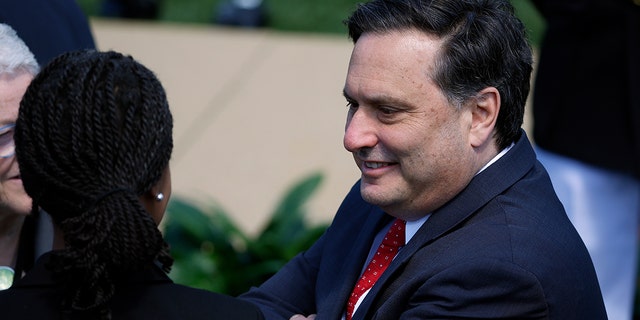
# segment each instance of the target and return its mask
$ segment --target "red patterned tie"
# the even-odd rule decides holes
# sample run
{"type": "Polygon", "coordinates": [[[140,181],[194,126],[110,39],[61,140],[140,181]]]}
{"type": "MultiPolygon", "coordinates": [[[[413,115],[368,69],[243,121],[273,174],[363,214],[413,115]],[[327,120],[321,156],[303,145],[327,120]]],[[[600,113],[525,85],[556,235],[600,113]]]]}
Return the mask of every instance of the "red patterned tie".
{"type": "Polygon", "coordinates": [[[346,311],[346,320],[351,320],[356,303],[363,293],[370,289],[389,265],[397,253],[399,248],[405,244],[405,226],[406,222],[400,219],[396,219],[384,238],[360,279],[358,281],[352,293],[349,298],[346,311]]]}

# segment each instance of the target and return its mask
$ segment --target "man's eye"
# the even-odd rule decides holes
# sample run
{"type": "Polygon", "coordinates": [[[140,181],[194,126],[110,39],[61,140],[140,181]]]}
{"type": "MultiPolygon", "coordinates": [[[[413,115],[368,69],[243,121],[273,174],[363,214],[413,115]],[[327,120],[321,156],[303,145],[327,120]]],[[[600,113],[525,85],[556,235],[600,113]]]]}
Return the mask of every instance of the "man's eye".
{"type": "Polygon", "coordinates": [[[5,144],[13,139],[14,133],[13,127],[10,128],[1,130],[0,131],[0,144],[5,144]]]}
{"type": "Polygon", "coordinates": [[[397,110],[393,108],[389,107],[380,107],[379,109],[382,114],[387,115],[391,115],[397,112],[397,110]]]}
{"type": "Polygon", "coordinates": [[[0,128],[0,137],[7,136],[13,136],[15,125],[11,124],[12,125],[8,125],[1,127],[0,128]]]}

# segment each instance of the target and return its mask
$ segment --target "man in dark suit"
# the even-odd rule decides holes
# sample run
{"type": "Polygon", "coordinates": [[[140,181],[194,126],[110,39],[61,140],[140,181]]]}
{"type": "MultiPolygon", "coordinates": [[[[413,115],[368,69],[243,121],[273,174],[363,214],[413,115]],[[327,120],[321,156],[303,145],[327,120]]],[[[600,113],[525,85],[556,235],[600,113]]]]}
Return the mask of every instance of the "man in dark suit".
{"type": "Polygon", "coordinates": [[[344,138],[345,148],[352,153],[362,175],[342,204],[326,233],[307,251],[294,258],[272,278],[241,296],[259,306],[268,319],[310,318],[343,319],[607,319],[595,272],[586,248],[567,217],[521,126],[532,67],[532,57],[523,26],[507,0],[374,0],[359,7],[346,22],[354,44],[344,89],[349,108],[344,138]]]}

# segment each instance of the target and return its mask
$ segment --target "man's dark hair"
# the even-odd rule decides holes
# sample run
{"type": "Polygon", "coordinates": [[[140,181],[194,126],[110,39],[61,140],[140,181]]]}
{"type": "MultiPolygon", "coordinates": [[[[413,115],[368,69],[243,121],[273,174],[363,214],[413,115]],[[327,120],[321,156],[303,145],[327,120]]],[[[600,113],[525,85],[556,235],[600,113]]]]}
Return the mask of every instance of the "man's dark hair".
{"type": "Polygon", "coordinates": [[[436,66],[434,80],[452,104],[459,106],[468,99],[476,96],[479,91],[490,86],[498,89],[501,99],[501,106],[497,121],[497,141],[499,149],[505,148],[519,137],[524,115],[524,109],[530,86],[530,77],[532,69],[532,52],[526,37],[525,26],[515,17],[513,8],[508,0],[375,0],[358,6],[355,11],[345,22],[348,27],[350,37],[355,44],[363,33],[387,33],[393,31],[413,29],[434,35],[443,40],[443,45],[436,66]]]}
{"type": "Polygon", "coordinates": [[[154,221],[139,199],[157,183],[168,165],[173,146],[172,133],[173,121],[163,87],[153,73],[130,57],[113,52],[79,51],[59,56],[43,69],[32,82],[22,100],[15,131],[16,151],[24,187],[33,200],[33,211],[41,206],[64,233],[65,249],[54,253],[49,266],[66,287],[61,309],[63,318],[110,319],[108,304],[116,289],[118,280],[131,271],[151,268],[157,260],[167,273],[173,261],[168,252],[168,247],[154,221]]]}

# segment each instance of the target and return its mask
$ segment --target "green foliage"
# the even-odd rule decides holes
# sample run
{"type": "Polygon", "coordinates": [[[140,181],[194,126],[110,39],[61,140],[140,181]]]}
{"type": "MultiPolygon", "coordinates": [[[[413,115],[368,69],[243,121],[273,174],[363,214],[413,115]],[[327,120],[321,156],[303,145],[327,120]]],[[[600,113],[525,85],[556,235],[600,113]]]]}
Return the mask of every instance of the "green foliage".
{"type": "Polygon", "coordinates": [[[546,22],[530,0],[511,0],[515,10],[519,18],[524,24],[527,30],[528,36],[532,46],[538,47],[542,40],[543,34],[546,26],[546,22]]]}
{"type": "Polygon", "coordinates": [[[347,33],[347,29],[343,22],[362,0],[308,0],[302,1],[280,0],[265,0],[268,23],[267,27],[277,30],[303,32],[330,33],[342,35],[346,37],[347,33]]]}
{"type": "MultiPolygon", "coordinates": [[[[303,1],[281,0],[264,0],[264,6],[267,17],[267,28],[278,30],[290,31],[346,34],[346,29],[342,22],[355,7],[359,0],[307,0],[303,1]]],[[[159,15],[158,20],[163,21],[191,23],[213,23],[220,7],[227,0],[159,0],[159,15]]],[[[88,16],[100,16],[102,0],[77,0],[79,5],[88,16]]]]}
{"type": "MultiPolygon", "coordinates": [[[[342,22],[355,8],[356,4],[366,0],[306,0],[302,1],[290,0],[263,0],[267,17],[267,28],[286,31],[325,33],[332,33],[346,36],[346,28],[342,22]]],[[[160,13],[158,19],[162,21],[193,23],[212,23],[217,15],[219,7],[226,0],[158,0],[160,13]]],[[[540,41],[544,26],[544,21],[529,0],[511,0],[519,17],[523,20],[529,31],[532,43],[536,44],[540,41]]],[[[84,12],[90,16],[99,16],[102,0],[77,0],[84,12]]]]}
{"type": "Polygon", "coordinates": [[[160,3],[160,7],[159,20],[175,22],[196,23],[212,23],[217,13],[217,8],[223,0],[162,0],[160,3]]]}
{"type": "Polygon", "coordinates": [[[308,248],[326,229],[326,225],[309,226],[305,221],[305,204],[320,184],[323,176],[317,173],[305,178],[290,188],[273,213],[270,220],[261,232],[255,236],[246,235],[233,221],[228,213],[215,203],[205,208],[200,208],[176,197],[169,203],[164,229],[165,238],[171,247],[171,252],[175,261],[170,277],[178,283],[235,296],[246,291],[252,286],[258,285],[267,279],[298,253],[308,248]]]}

